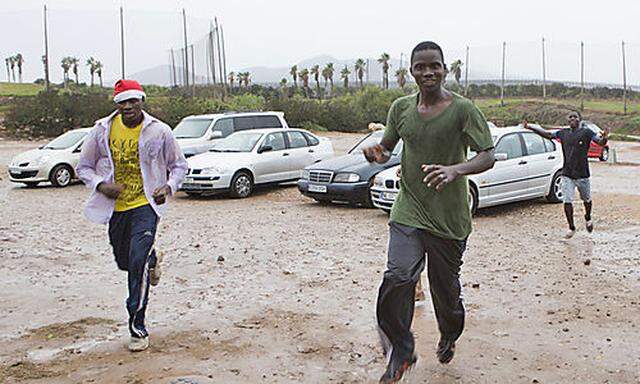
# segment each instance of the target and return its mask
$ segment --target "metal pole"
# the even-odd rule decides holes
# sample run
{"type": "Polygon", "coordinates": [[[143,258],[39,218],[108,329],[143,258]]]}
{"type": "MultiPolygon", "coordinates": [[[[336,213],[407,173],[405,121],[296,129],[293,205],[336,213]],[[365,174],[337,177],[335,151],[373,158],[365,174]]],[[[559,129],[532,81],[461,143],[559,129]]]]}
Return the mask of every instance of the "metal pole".
{"type": "Polygon", "coordinates": [[[504,106],[504,93],[505,73],[505,58],[506,46],[506,42],[503,42],[502,57],[502,69],[501,90],[501,98],[500,96],[501,102],[501,106],[504,106]]]}
{"type": "Polygon", "coordinates": [[[221,45],[219,29],[218,24],[217,17],[214,18],[215,24],[215,32],[217,44],[218,52],[218,64],[220,75],[220,81],[223,85],[224,81],[224,75],[222,66],[221,45]]]}
{"type": "Polygon", "coordinates": [[[223,29],[222,25],[220,25],[220,29],[222,44],[222,52],[223,64],[224,76],[222,80],[226,87],[227,83],[227,74],[226,59],[226,55],[225,42],[223,29]]]}
{"type": "Polygon", "coordinates": [[[581,49],[580,53],[581,61],[581,110],[584,110],[584,42],[581,42],[581,49]]]}
{"type": "Polygon", "coordinates": [[[189,85],[189,71],[188,54],[187,31],[186,16],[186,12],[184,8],[183,9],[183,21],[184,43],[184,84],[187,88],[189,85]]]}
{"type": "Polygon", "coordinates": [[[622,43],[622,56],[623,78],[623,103],[624,113],[626,116],[627,112],[627,87],[626,82],[627,84],[626,77],[626,61],[625,48],[625,44],[623,40],[622,43]]]}
{"type": "Polygon", "coordinates": [[[178,84],[178,83],[176,71],[175,60],[174,55],[174,51],[172,47],[171,52],[171,60],[173,79],[173,84],[172,84],[175,88],[178,84]]]}
{"type": "Polygon", "coordinates": [[[543,100],[546,99],[546,65],[545,44],[545,40],[546,39],[542,38],[542,73],[543,81],[542,86],[543,96],[543,100]]]}
{"type": "Polygon", "coordinates": [[[125,50],[124,25],[123,8],[121,5],[120,10],[120,23],[121,45],[121,67],[122,79],[126,79],[125,72],[125,50]]]}
{"type": "Polygon", "coordinates": [[[209,60],[210,54],[209,35],[207,35],[207,41],[205,45],[205,60],[206,68],[205,73],[206,71],[206,83],[207,85],[211,85],[210,76],[210,62],[209,60]]]}
{"type": "Polygon", "coordinates": [[[210,54],[209,58],[210,62],[213,81],[213,83],[215,86],[217,82],[216,80],[215,59],[215,48],[214,31],[214,27],[212,22],[210,22],[209,40],[210,48],[210,54]]]}
{"type": "Polygon", "coordinates": [[[47,7],[48,6],[44,5],[44,34],[45,56],[44,64],[45,74],[45,86],[47,93],[50,89],[49,66],[49,62],[48,41],[48,37],[47,14],[47,7]]]}
{"type": "Polygon", "coordinates": [[[467,96],[468,96],[468,85],[469,85],[468,81],[469,61],[469,46],[466,47],[465,75],[465,84],[464,95],[467,96]]]}
{"type": "Polygon", "coordinates": [[[191,47],[191,56],[192,74],[192,93],[195,98],[196,79],[195,68],[194,50],[194,46],[193,44],[189,47],[191,47]]]}

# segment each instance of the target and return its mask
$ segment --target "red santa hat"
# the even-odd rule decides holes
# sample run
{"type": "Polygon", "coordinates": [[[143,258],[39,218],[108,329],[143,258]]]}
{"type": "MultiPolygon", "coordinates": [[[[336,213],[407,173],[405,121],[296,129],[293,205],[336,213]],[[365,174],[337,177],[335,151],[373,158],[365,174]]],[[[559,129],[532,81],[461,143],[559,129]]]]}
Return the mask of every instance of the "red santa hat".
{"type": "Polygon", "coordinates": [[[116,82],[114,89],[113,99],[115,103],[119,103],[131,99],[138,99],[143,100],[147,97],[141,86],[138,82],[134,80],[129,80],[123,79],[116,82]]]}

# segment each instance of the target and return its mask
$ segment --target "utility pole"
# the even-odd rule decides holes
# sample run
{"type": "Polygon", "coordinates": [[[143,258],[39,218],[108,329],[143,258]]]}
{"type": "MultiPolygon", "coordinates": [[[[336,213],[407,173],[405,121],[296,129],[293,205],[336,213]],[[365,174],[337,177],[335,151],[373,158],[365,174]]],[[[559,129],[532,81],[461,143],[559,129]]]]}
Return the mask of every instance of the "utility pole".
{"type": "Polygon", "coordinates": [[[209,40],[210,50],[209,63],[210,61],[213,83],[214,87],[217,83],[216,79],[215,60],[215,52],[214,33],[214,29],[213,22],[210,22],[209,40]]]}
{"type": "Polygon", "coordinates": [[[191,70],[192,78],[192,96],[195,97],[196,85],[195,63],[194,54],[194,46],[193,44],[189,47],[191,47],[191,58],[192,72],[191,70]]]}
{"type": "Polygon", "coordinates": [[[505,60],[506,46],[506,42],[503,42],[502,57],[502,68],[501,89],[501,106],[504,106],[504,96],[505,76],[505,60]]]}
{"type": "Polygon", "coordinates": [[[226,88],[227,82],[227,77],[226,56],[225,41],[224,36],[223,29],[222,25],[220,25],[220,29],[222,44],[222,52],[223,64],[224,76],[222,80],[226,88]]]}
{"type": "Polygon", "coordinates": [[[545,44],[545,39],[543,36],[542,41],[542,73],[543,81],[542,86],[543,96],[543,100],[547,99],[546,98],[546,65],[545,44]]]}
{"type": "Polygon", "coordinates": [[[44,60],[45,82],[45,88],[47,92],[50,90],[49,63],[48,42],[48,37],[47,14],[47,7],[48,6],[44,5],[44,41],[45,51],[44,60]]]}
{"type": "Polygon", "coordinates": [[[225,76],[223,72],[222,64],[221,47],[221,43],[219,29],[217,18],[218,17],[214,17],[215,25],[216,38],[217,42],[218,60],[218,64],[220,75],[220,81],[223,85],[224,83],[224,78],[225,76]]]}
{"type": "Polygon", "coordinates": [[[173,78],[173,84],[172,84],[175,88],[178,84],[178,83],[176,71],[175,60],[174,55],[174,51],[172,47],[171,50],[171,62],[173,78]]]}
{"type": "Polygon", "coordinates": [[[581,60],[581,111],[584,110],[584,42],[581,42],[580,48],[581,46],[580,54],[581,60]]]}
{"type": "Polygon", "coordinates": [[[187,35],[186,12],[184,8],[183,9],[183,21],[184,43],[184,83],[185,87],[189,87],[189,69],[188,50],[187,35]]]}
{"type": "Polygon", "coordinates": [[[626,69],[626,61],[625,48],[625,44],[623,40],[622,43],[622,57],[623,79],[623,103],[624,113],[626,116],[627,112],[627,100],[626,69]]]}
{"type": "Polygon", "coordinates": [[[124,23],[123,8],[121,5],[120,10],[120,24],[121,46],[121,67],[122,79],[126,79],[125,72],[125,48],[124,27],[124,23]]]}
{"type": "Polygon", "coordinates": [[[465,69],[465,82],[464,95],[467,96],[468,96],[468,85],[469,85],[468,81],[469,61],[469,46],[467,46],[466,49],[465,69]]]}

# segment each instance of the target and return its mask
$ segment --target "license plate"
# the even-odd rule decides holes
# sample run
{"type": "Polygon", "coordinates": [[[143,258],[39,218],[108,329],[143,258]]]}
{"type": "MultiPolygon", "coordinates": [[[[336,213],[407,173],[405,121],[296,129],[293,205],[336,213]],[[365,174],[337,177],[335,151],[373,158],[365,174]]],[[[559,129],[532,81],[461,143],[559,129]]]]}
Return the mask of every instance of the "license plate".
{"type": "Polygon", "coordinates": [[[383,192],[381,196],[382,199],[387,200],[395,200],[397,195],[397,193],[393,192],[383,192]]]}
{"type": "Polygon", "coordinates": [[[195,183],[183,183],[182,186],[182,188],[197,189],[201,186],[200,185],[195,183]]]}
{"type": "Polygon", "coordinates": [[[309,185],[308,189],[310,193],[311,192],[322,193],[326,193],[327,191],[327,187],[322,185],[309,185]]]}

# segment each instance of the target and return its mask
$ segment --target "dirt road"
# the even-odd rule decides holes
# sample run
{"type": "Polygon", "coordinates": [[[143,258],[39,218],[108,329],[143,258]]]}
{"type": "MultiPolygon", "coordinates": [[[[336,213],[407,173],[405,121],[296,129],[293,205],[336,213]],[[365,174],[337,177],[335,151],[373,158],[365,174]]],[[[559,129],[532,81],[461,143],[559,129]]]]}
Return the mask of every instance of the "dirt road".
{"type": "MultiPolygon", "coordinates": [[[[164,273],[160,285],[151,291],[148,315],[152,348],[136,355],[126,351],[126,275],[117,270],[107,242],[106,228],[88,223],[80,214],[88,191],[80,184],[63,190],[46,187],[29,189],[7,182],[6,165],[14,154],[38,144],[0,141],[0,287],[0,383],[201,383],[374,383],[385,368],[375,329],[375,300],[385,263],[387,215],[379,210],[319,205],[301,196],[293,186],[266,189],[245,200],[214,198],[190,199],[181,194],[171,202],[167,218],[161,221],[157,244],[165,254],[164,273]]],[[[467,325],[453,362],[448,367],[437,364],[434,354],[438,334],[430,301],[417,309],[414,324],[420,361],[409,383],[638,383],[640,377],[640,166],[613,166],[593,162],[595,233],[588,235],[582,226],[571,241],[560,239],[565,227],[560,206],[535,201],[482,210],[474,220],[475,231],[470,239],[462,275],[467,312],[467,325]]],[[[336,149],[343,151],[356,141],[357,135],[330,134],[336,149]]]]}

